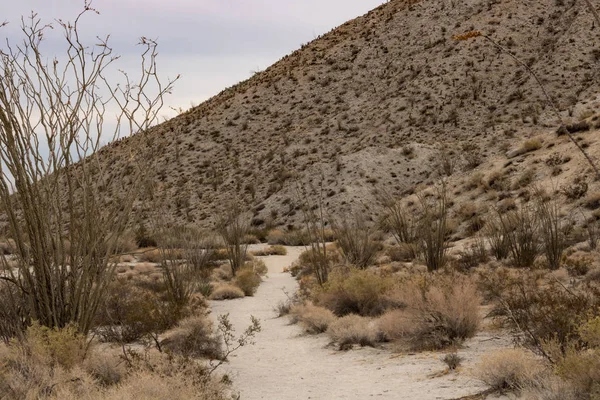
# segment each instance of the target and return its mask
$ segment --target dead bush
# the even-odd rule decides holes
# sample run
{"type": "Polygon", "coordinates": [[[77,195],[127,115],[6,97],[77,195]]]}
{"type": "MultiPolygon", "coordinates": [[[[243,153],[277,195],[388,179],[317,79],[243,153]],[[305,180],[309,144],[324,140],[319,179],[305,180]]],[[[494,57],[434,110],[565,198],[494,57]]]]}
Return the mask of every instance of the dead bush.
{"type": "Polygon", "coordinates": [[[335,343],[339,346],[340,350],[345,350],[351,348],[353,344],[357,344],[361,346],[375,346],[377,339],[376,331],[372,323],[371,319],[357,315],[351,314],[340,318],[332,322],[327,330],[327,333],[335,343]]]}
{"type": "Polygon", "coordinates": [[[217,359],[222,358],[222,352],[220,339],[215,335],[211,321],[205,315],[198,315],[181,320],[178,324],[176,328],[169,332],[168,337],[161,342],[161,347],[166,350],[185,357],[217,359]]]}
{"type": "Polygon", "coordinates": [[[329,310],[325,308],[316,306],[311,303],[304,304],[292,306],[290,312],[292,316],[292,323],[300,323],[300,324],[305,332],[311,334],[316,334],[326,332],[329,326],[336,318],[334,314],[329,310]]]}
{"type": "Polygon", "coordinates": [[[349,314],[356,314],[364,316],[377,316],[384,312],[392,303],[385,293],[391,288],[393,283],[391,278],[380,276],[371,271],[354,269],[351,268],[347,270],[338,269],[330,274],[330,278],[326,285],[319,291],[315,294],[316,304],[321,305],[331,310],[338,316],[343,316],[349,314]]]}
{"type": "Polygon", "coordinates": [[[244,291],[237,286],[229,284],[218,284],[215,288],[210,296],[210,300],[225,300],[243,298],[245,295],[244,291]]]}

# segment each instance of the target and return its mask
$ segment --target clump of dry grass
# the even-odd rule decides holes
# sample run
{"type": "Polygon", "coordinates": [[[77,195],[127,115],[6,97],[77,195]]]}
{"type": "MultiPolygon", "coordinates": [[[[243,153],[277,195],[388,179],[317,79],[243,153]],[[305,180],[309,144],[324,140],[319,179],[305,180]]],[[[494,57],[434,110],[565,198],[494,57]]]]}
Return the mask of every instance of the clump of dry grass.
{"type": "Polygon", "coordinates": [[[523,349],[505,349],[483,356],[477,370],[478,378],[495,390],[520,390],[526,387],[531,387],[536,385],[546,372],[546,370],[541,362],[535,358],[533,354],[523,349]]]}
{"type": "Polygon", "coordinates": [[[358,344],[361,346],[375,346],[377,339],[377,333],[371,319],[357,315],[351,314],[340,318],[332,322],[327,330],[327,333],[335,343],[337,343],[341,350],[348,349],[354,344],[358,344]]]}
{"type": "Polygon", "coordinates": [[[290,310],[291,318],[292,322],[300,324],[305,332],[311,334],[316,334],[326,332],[329,326],[336,318],[334,314],[329,310],[325,308],[316,306],[311,303],[292,306],[290,310]]]}
{"type": "Polygon", "coordinates": [[[218,284],[213,291],[210,296],[210,300],[225,300],[241,298],[245,297],[244,291],[238,287],[230,284],[218,284]]]}

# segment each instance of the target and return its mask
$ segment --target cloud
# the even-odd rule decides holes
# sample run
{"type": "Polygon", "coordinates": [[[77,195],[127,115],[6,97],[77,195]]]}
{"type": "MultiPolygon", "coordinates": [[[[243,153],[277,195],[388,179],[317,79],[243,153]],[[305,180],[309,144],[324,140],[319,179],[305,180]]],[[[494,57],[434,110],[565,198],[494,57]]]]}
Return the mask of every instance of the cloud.
{"type": "MultiPolygon", "coordinates": [[[[95,0],[92,5],[100,11],[101,15],[88,15],[82,22],[84,39],[93,43],[96,35],[111,34],[111,44],[117,53],[123,56],[118,65],[127,70],[136,68],[140,48],[135,46],[140,35],[159,39],[160,69],[168,76],[183,75],[176,87],[174,96],[167,102],[170,106],[188,108],[191,102],[197,104],[227,87],[249,77],[252,70],[263,69],[317,36],[380,5],[383,0],[134,0],[95,0]]],[[[72,21],[83,7],[83,0],[24,0],[3,5],[3,18],[12,23],[1,30],[0,34],[12,41],[18,39],[19,17],[35,9],[46,22],[58,18],[72,21]]],[[[60,50],[62,41],[59,31],[55,30],[54,34],[48,37],[45,48],[49,57],[60,50]]]]}

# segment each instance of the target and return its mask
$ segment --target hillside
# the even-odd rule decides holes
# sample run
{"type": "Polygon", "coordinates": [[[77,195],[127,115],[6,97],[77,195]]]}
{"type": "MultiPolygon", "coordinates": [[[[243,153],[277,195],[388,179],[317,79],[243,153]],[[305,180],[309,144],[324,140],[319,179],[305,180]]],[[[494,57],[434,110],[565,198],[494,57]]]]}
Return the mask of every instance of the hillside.
{"type": "MultiPolygon", "coordinates": [[[[473,30],[480,30],[526,63],[539,77],[567,121],[590,120],[591,130],[579,136],[591,154],[599,159],[596,114],[600,100],[599,56],[600,31],[582,2],[555,0],[468,0],[460,2],[441,0],[408,1],[393,0],[305,45],[262,72],[151,130],[153,156],[145,178],[154,185],[135,206],[142,219],[148,219],[158,210],[172,222],[209,227],[222,208],[235,197],[244,197],[254,212],[254,225],[298,227],[298,185],[322,185],[327,208],[333,212],[370,209],[369,216],[377,217],[374,189],[383,188],[396,194],[411,193],[417,185],[434,183],[442,173],[441,163],[451,164],[449,181],[457,200],[481,198],[490,203],[519,195],[519,187],[511,183],[530,166],[529,182],[551,180],[558,188],[569,184],[587,168],[583,158],[565,136],[557,137],[558,120],[553,115],[540,87],[524,68],[483,38],[455,42],[451,36],[473,30]],[[481,182],[499,168],[509,185],[480,191],[470,192],[464,188],[473,174],[482,173],[481,182]],[[528,138],[538,137],[542,149],[508,160],[507,155],[528,138]],[[573,160],[563,167],[542,165],[554,153],[573,160]]],[[[140,145],[135,135],[105,147],[101,152],[114,177],[128,175],[122,160],[140,145]]],[[[107,197],[119,190],[123,180],[114,180],[105,188],[107,197]]]]}

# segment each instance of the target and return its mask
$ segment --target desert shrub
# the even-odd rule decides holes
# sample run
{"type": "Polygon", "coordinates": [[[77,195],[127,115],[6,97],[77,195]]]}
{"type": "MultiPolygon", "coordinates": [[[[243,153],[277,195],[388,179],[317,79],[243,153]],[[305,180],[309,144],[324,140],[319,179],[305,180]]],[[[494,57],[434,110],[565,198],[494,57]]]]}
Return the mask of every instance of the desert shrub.
{"type": "Polygon", "coordinates": [[[340,263],[341,257],[336,248],[332,245],[315,245],[301,253],[298,260],[291,267],[290,272],[297,278],[301,278],[305,276],[312,275],[319,276],[323,284],[326,280],[322,279],[329,274],[329,270],[331,266],[340,263]]]}
{"type": "Polygon", "coordinates": [[[459,367],[463,360],[463,357],[460,357],[456,352],[452,352],[445,355],[442,359],[443,362],[448,366],[449,370],[455,370],[459,367]]]}
{"type": "Polygon", "coordinates": [[[257,259],[252,259],[252,260],[246,263],[244,267],[244,268],[248,268],[253,270],[257,275],[261,276],[265,276],[268,272],[268,268],[264,262],[264,261],[257,259]]]}
{"type": "Polygon", "coordinates": [[[536,138],[532,138],[527,140],[522,143],[520,149],[525,153],[534,151],[538,150],[542,147],[542,143],[540,139],[536,138]]]}
{"type": "Polygon", "coordinates": [[[305,332],[311,334],[318,334],[326,331],[331,323],[336,319],[335,315],[329,310],[325,308],[316,306],[310,303],[292,306],[290,312],[292,316],[291,320],[295,323],[300,323],[300,324],[305,332]]]}
{"type": "Polygon", "coordinates": [[[580,199],[586,195],[588,190],[588,185],[584,177],[576,177],[572,184],[566,185],[561,188],[562,193],[569,199],[572,200],[580,199]]]}
{"type": "Polygon", "coordinates": [[[392,261],[396,261],[407,262],[412,261],[418,256],[419,250],[418,246],[416,244],[402,243],[387,248],[385,252],[389,256],[392,261]]]}
{"type": "Polygon", "coordinates": [[[28,356],[33,358],[32,362],[40,362],[50,366],[58,365],[66,370],[69,370],[84,360],[87,342],[86,337],[78,332],[77,328],[73,324],[61,329],[40,326],[36,321],[26,329],[24,340],[20,345],[28,356]]]}
{"type": "Polygon", "coordinates": [[[507,176],[502,170],[496,170],[489,173],[485,181],[485,185],[486,189],[490,189],[498,191],[503,191],[507,189],[508,183],[507,176]]]}
{"type": "Polygon", "coordinates": [[[244,291],[237,286],[229,284],[218,284],[215,288],[210,296],[210,300],[225,300],[243,298],[245,295],[244,291]]]}
{"type": "Polygon", "coordinates": [[[562,222],[559,205],[556,200],[545,200],[542,195],[537,193],[538,203],[536,209],[537,217],[539,221],[539,230],[541,241],[541,246],[545,254],[547,262],[550,268],[554,270],[559,269],[564,249],[566,248],[566,241],[565,228],[562,222]]]}
{"type": "Polygon", "coordinates": [[[16,245],[13,239],[7,239],[0,242],[0,255],[10,255],[15,253],[16,251],[15,247],[16,245]]]}
{"type": "Polygon", "coordinates": [[[157,246],[157,241],[155,237],[151,234],[148,231],[143,223],[140,223],[135,233],[135,241],[138,248],[142,248],[155,247],[157,246]]]}
{"type": "Polygon", "coordinates": [[[540,379],[545,373],[543,365],[528,351],[521,349],[505,349],[483,356],[477,370],[477,374],[479,378],[493,389],[498,390],[519,390],[526,387],[535,386],[540,379]]]}
{"type": "Polygon", "coordinates": [[[600,192],[596,192],[587,196],[584,202],[584,206],[589,209],[594,210],[600,207],[600,192]]]}
{"type": "Polygon", "coordinates": [[[250,267],[245,267],[239,270],[234,279],[235,285],[239,287],[243,291],[245,296],[253,296],[259,286],[261,282],[260,276],[250,267]]]}
{"type": "Polygon", "coordinates": [[[384,215],[381,222],[381,226],[384,231],[391,233],[398,244],[406,243],[407,244],[415,242],[417,234],[417,224],[410,211],[403,203],[392,196],[388,194],[381,194],[380,202],[384,209],[384,215]]]}
{"type": "Polygon", "coordinates": [[[421,208],[417,234],[417,241],[419,245],[429,272],[438,270],[444,266],[447,261],[446,254],[448,246],[448,241],[449,227],[447,215],[448,211],[448,204],[445,183],[438,190],[436,201],[430,202],[425,194],[421,194],[418,196],[421,208]]]}
{"type": "Polygon", "coordinates": [[[485,238],[493,256],[498,260],[502,260],[508,257],[510,253],[510,243],[508,237],[503,234],[502,226],[498,218],[492,218],[492,216],[484,227],[484,232],[485,238]]]}
{"type": "Polygon", "coordinates": [[[134,251],[138,248],[136,243],[134,234],[130,232],[124,232],[115,243],[114,254],[130,253],[134,251]]]}
{"type": "Polygon", "coordinates": [[[0,308],[0,340],[8,343],[10,339],[20,335],[28,324],[29,320],[27,313],[27,306],[26,299],[21,296],[17,288],[13,285],[0,279],[0,304],[3,304],[0,308]]]}
{"type": "MultiPolygon", "coordinates": [[[[267,236],[267,240],[268,244],[273,245],[298,246],[306,246],[310,245],[310,236],[307,230],[291,230],[287,231],[275,230],[271,230],[267,236]]],[[[323,237],[326,242],[333,242],[335,239],[334,232],[330,229],[323,229],[323,237]]]]}
{"type": "Polygon", "coordinates": [[[408,341],[414,349],[439,349],[456,344],[475,335],[480,323],[479,307],[481,303],[476,286],[471,279],[458,275],[451,276],[438,276],[427,279],[420,279],[414,278],[403,283],[399,292],[406,308],[387,316],[380,324],[385,335],[393,339],[401,336],[408,341]],[[394,317],[399,319],[393,322],[394,317]]]}
{"type": "Polygon", "coordinates": [[[278,255],[283,256],[287,255],[287,250],[284,246],[280,245],[273,245],[261,250],[258,250],[254,251],[251,253],[255,256],[267,256],[278,255]]]}
{"type": "Polygon", "coordinates": [[[377,341],[377,336],[376,331],[369,318],[364,317],[357,315],[351,314],[340,318],[332,322],[327,330],[327,333],[335,343],[336,342],[341,350],[348,349],[354,344],[358,344],[361,346],[374,346],[377,341]]]}
{"type": "Polygon", "coordinates": [[[152,250],[147,250],[140,252],[137,256],[138,260],[143,262],[160,263],[163,259],[163,257],[160,250],[158,249],[150,249],[152,250]]]}
{"type": "Polygon", "coordinates": [[[383,340],[388,341],[394,341],[406,337],[411,332],[412,326],[411,322],[408,318],[407,314],[402,310],[398,309],[392,309],[387,311],[377,319],[376,324],[379,333],[383,340]]]}
{"type": "Polygon", "coordinates": [[[249,221],[240,206],[232,203],[220,218],[217,224],[217,231],[221,237],[226,246],[228,258],[234,277],[240,268],[242,268],[246,260],[248,243],[247,238],[250,227],[249,221]]]}
{"type": "Polygon", "coordinates": [[[535,177],[535,169],[531,168],[529,168],[524,171],[519,177],[513,180],[511,189],[513,190],[517,190],[521,188],[525,187],[531,184],[533,181],[535,177]]]}
{"type": "Polygon", "coordinates": [[[470,243],[465,249],[460,251],[457,259],[454,263],[460,271],[467,271],[480,265],[481,264],[486,263],[489,259],[488,253],[483,238],[477,237],[474,242],[470,243]]]}
{"type": "Polygon", "coordinates": [[[336,242],[341,250],[343,256],[348,263],[362,269],[368,267],[373,261],[377,252],[381,248],[381,244],[374,239],[373,231],[361,217],[356,216],[351,218],[332,219],[332,227],[336,238],[336,242]]]}
{"type": "Polygon", "coordinates": [[[103,386],[109,386],[121,383],[125,378],[128,372],[126,366],[122,358],[122,350],[111,351],[111,349],[102,349],[102,352],[96,351],[90,351],[83,363],[83,366],[86,372],[99,382],[103,386]]]}
{"type": "Polygon", "coordinates": [[[185,308],[173,302],[161,299],[157,294],[130,284],[124,280],[118,279],[110,285],[104,298],[99,308],[96,324],[96,332],[102,340],[121,343],[129,343],[143,339],[153,339],[160,333],[174,326],[187,312],[185,308]]]}
{"type": "Polygon", "coordinates": [[[199,315],[184,319],[178,323],[177,327],[169,333],[168,337],[161,342],[161,347],[173,353],[186,357],[192,357],[196,358],[201,357],[212,359],[218,359],[222,357],[222,352],[220,339],[215,335],[211,321],[205,315],[199,315]]]}
{"type": "Polygon", "coordinates": [[[495,301],[495,314],[504,320],[517,334],[524,345],[553,362],[553,357],[546,351],[543,345],[545,341],[556,340],[564,351],[569,343],[575,343],[579,346],[583,345],[579,332],[579,326],[591,316],[600,315],[600,294],[597,288],[587,285],[576,288],[567,288],[560,282],[553,279],[542,282],[535,273],[519,272],[502,270],[495,274],[490,271],[483,276],[488,293],[495,301]]]}
{"type": "Polygon", "coordinates": [[[390,299],[386,296],[386,292],[391,288],[393,283],[391,278],[380,276],[373,272],[368,270],[360,270],[351,268],[347,270],[342,269],[332,272],[326,285],[315,295],[316,303],[325,307],[332,311],[338,316],[343,316],[349,314],[358,314],[364,316],[374,316],[379,315],[385,311],[391,304],[390,299]]]}
{"type": "Polygon", "coordinates": [[[532,266],[539,254],[540,247],[540,243],[538,239],[539,225],[539,220],[533,210],[523,206],[521,209],[504,214],[498,212],[499,227],[503,236],[508,242],[510,252],[513,264],[517,267],[524,268],[528,268],[532,266]]]}
{"type": "Polygon", "coordinates": [[[593,264],[593,260],[591,258],[583,256],[572,255],[568,257],[563,257],[562,263],[567,270],[569,275],[577,277],[586,275],[590,269],[591,265],[593,264]]]}

